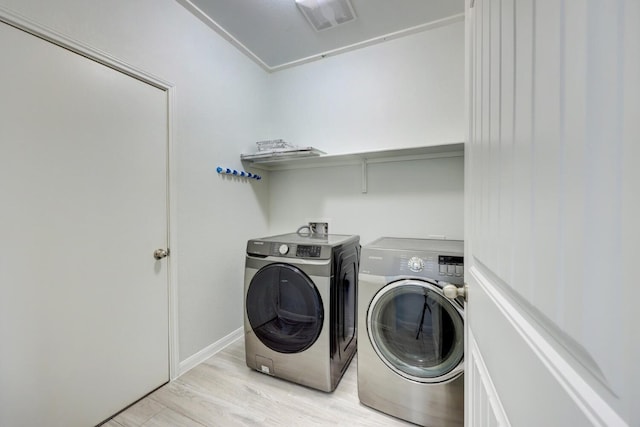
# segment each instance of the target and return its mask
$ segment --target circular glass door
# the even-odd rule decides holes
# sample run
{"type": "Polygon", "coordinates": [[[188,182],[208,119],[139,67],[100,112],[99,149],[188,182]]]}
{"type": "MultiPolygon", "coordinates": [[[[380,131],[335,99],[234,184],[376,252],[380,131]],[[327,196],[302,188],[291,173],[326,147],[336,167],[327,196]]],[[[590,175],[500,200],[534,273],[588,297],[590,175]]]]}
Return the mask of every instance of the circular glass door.
{"type": "Polygon", "coordinates": [[[293,266],[281,263],[275,263],[266,266],[259,270],[251,280],[246,297],[246,308],[248,319],[253,331],[263,344],[275,351],[283,353],[295,353],[303,351],[308,348],[317,340],[322,328],[324,313],[322,301],[318,291],[314,284],[303,271],[293,266]]]}
{"type": "Polygon", "coordinates": [[[456,306],[443,295],[439,287],[430,283],[416,280],[404,280],[387,285],[379,291],[371,302],[367,315],[368,334],[375,351],[385,364],[397,373],[409,379],[421,382],[441,382],[457,376],[463,369],[462,364],[464,353],[464,326],[461,307],[456,306]]]}

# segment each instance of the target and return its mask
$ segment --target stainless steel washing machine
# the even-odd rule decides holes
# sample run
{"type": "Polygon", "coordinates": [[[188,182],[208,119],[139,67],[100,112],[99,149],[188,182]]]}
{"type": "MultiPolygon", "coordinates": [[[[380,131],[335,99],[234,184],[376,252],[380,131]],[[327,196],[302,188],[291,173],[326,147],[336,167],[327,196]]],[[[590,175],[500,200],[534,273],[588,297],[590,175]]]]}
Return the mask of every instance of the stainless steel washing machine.
{"type": "Polygon", "coordinates": [[[463,287],[463,241],[392,238],[381,238],[362,248],[358,294],[358,326],[360,333],[358,344],[358,395],[362,403],[380,411],[417,424],[429,426],[462,426],[464,422],[464,383],[463,372],[464,350],[464,307],[459,299],[451,300],[444,296],[442,288],[445,282],[463,287]]]}
{"type": "Polygon", "coordinates": [[[247,245],[245,276],[245,308],[244,321],[246,364],[251,368],[267,374],[320,390],[329,392],[334,390],[356,352],[357,335],[356,304],[360,251],[359,235],[304,235],[292,233],[250,240],[247,245]]]}

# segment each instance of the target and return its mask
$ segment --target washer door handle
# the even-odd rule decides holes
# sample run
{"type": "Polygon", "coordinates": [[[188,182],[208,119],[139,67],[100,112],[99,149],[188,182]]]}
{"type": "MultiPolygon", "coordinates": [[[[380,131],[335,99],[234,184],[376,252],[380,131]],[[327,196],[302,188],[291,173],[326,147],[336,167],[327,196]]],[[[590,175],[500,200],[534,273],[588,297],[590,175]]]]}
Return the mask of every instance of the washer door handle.
{"type": "Polygon", "coordinates": [[[462,297],[467,302],[468,289],[468,285],[465,283],[462,287],[458,287],[455,285],[447,283],[443,287],[443,294],[448,298],[454,300],[459,297],[462,297]]]}

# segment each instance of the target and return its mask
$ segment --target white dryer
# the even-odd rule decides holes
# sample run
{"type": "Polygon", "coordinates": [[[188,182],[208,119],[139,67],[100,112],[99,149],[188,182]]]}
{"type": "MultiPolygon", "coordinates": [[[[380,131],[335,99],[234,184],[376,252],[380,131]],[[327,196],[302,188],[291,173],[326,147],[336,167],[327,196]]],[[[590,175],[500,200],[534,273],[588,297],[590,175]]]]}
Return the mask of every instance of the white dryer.
{"type": "Polygon", "coordinates": [[[358,294],[358,395],[362,403],[380,411],[417,424],[428,426],[462,426],[464,422],[464,382],[463,373],[464,351],[464,309],[461,301],[448,299],[442,292],[444,282],[463,286],[463,241],[392,238],[382,238],[362,248],[358,294]]]}
{"type": "Polygon", "coordinates": [[[310,387],[329,392],[334,390],[356,352],[357,333],[356,306],[358,271],[360,252],[359,237],[355,235],[303,235],[293,233],[250,240],[247,245],[245,276],[245,351],[247,366],[260,372],[310,387]]]}

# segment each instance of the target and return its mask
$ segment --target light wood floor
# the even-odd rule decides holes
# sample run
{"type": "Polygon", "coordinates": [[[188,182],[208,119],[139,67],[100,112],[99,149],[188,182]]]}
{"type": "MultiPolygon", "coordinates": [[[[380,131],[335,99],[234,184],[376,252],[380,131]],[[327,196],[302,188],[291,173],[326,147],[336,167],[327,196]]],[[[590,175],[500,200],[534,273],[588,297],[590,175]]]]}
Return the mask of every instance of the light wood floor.
{"type": "Polygon", "coordinates": [[[271,426],[406,426],[413,425],[369,408],[359,403],[357,392],[357,354],[334,393],[321,392],[253,371],[244,364],[244,340],[241,338],[176,380],[162,387],[104,424],[105,427],[156,427],[271,426]]]}

